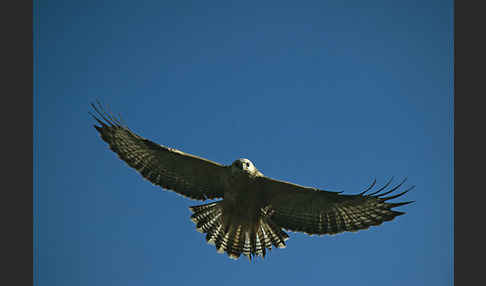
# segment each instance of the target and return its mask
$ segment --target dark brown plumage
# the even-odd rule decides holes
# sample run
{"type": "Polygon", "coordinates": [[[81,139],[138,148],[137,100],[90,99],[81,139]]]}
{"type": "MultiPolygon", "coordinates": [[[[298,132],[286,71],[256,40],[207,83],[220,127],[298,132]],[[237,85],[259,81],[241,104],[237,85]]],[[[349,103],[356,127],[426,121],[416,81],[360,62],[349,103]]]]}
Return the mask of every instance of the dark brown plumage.
{"type": "Polygon", "coordinates": [[[248,159],[239,159],[227,166],[157,144],[134,133],[116,118],[104,111],[100,103],[92,106],[96,115],[90,113],[101,126],[94,126],[102,138],[119,157],[152,183],[192,199],[201,200],[223,198],[223,200],[190,208],[193,213],[191,218],[196,224],[197,230],[206,234],[206,240],[217,248],[218,252],[225,252],[232,258],[237,258],[242,254],[250,258],[254,256],[265,256],[268,249],[273,247],[282,248],[286,246],[285,241],[290,237],[282,229],[320,235],[361,230],[389,221],[404,213],[392,209],[412,202],[389,203],[389,200],[399,197],[411,190],[414,186],[400,193],[392,195],[405,181],[388,190],[392,180],[373,193],[369,193],[376,183],[376,179],[362,194],[348,195],[306,187],[265,177],[248,159]]]}

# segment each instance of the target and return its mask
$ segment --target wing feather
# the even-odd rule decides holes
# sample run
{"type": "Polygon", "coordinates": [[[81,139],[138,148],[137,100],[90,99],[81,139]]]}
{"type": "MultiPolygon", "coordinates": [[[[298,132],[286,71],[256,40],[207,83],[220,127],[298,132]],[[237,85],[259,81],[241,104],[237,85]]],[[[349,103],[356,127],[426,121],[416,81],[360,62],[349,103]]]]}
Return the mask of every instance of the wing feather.
{"type": "Polygon", "coordinates": [[[405,212],[393,211],[392,208],[412,203],[412,201],[395,203],[390,203],[386,201],[402,196],[415,187],[413,186],[398,194],[387,196],[402,186],[406,179],[388,191],[382,192],[391,184],[391,180],[377,191],[370,194],[366,194],[376,184],[376,180],[362,193],[355,195],[339,194],[342,192],[334,192],[315,189],[265,177],[261,177],[266,201],[273,211],[272,220],[280,226],[288,230],[304,232],[308,234],[334,234],[346,231],[355,231],[382,224],[385,221],[389,221],[405,212]]]}
{"type": "Polygon", "coordinates": [[[99,133],[102,139],[109,144],[110,149],[114,152],[131,167],[135,169],[145,178],[154,184],[175,192],[192,199],[201,200],[219,198],[223,197],[224,191],[224,185],[222,181],[223,174],[225,170],[225,166],[200,157],[185,153],[181,151],[157,144],[136,134],[126,127],[114,116],[104,111],[103,107],[98,102],[98,106],[91,104],[97,116],[90,113],[99,124],[94,126],[99,133]]]}

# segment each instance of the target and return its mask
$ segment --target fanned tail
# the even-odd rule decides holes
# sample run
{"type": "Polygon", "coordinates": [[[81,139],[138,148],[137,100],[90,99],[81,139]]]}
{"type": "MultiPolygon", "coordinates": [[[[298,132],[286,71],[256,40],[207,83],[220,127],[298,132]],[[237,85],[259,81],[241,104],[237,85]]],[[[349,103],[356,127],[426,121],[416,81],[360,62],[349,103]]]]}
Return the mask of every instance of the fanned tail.
{"type": "Polygon", "coordinates": [[[196,229],[202,233],[206,233],[206,241],[210,244],[214,245],[219,253],[227,253],[230,258],[237,259],[243,254],[250,259],[254,256],[260,256],[264,258],[268,249],[270,250],[273,246],[280,248],[285,248],[285,242],[289,237],[280,227],[271,220],[270,216],[265,210],[261,210],[261,214],[258,218],[257,223],[253,224],[237,220],[230,216],[225,216],[221,201],[212,203],[189,207],[193,214],[190,219],[196,224],[196,229]]]}

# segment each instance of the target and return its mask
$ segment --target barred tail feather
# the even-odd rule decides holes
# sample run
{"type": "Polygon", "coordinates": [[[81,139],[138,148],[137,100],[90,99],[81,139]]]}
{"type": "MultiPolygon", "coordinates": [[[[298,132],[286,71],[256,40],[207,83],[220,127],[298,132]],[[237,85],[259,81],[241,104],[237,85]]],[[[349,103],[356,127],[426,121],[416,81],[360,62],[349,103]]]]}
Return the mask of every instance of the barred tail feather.
{"type": "Polygon", "coordinates": [[[248,223],[240,223],[239,220],[232,220],[232,217],[224,217],[221,201],[202,205],[190,207],[190,209],[193,213],[191,219],[196,225],[196,229],[202,233],[206,233],[206,241],[210,244],[214,245],[219,253],[227,253],[230,258],[237,259],[243,254],[250,259],[254,256],[260,256],[264,258],[269,248],[269,250],[273,247],[282,248],[286,246],[285,241],[290,237],[263,212],[255,226],[248,223]]]}

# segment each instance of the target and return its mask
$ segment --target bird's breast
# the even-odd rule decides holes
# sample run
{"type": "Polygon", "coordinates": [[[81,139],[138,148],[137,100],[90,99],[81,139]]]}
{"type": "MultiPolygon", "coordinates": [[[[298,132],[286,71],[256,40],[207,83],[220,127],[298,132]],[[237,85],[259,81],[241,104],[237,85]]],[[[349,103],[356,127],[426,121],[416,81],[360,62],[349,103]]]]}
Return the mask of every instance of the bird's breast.
{"type": "Polygon", "coordinates": [[[237,176],[239,177],[234,177],[229,180],[227,188],[225,188],[224,200],[228,207],[229,208],[245,210],[246,209],[253,210],[260,209],[263,205],[263,198],[262,194],[259,189],[259,185],[256,180],[255,180],[250,177],[237,176]]]}

